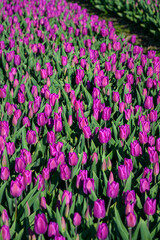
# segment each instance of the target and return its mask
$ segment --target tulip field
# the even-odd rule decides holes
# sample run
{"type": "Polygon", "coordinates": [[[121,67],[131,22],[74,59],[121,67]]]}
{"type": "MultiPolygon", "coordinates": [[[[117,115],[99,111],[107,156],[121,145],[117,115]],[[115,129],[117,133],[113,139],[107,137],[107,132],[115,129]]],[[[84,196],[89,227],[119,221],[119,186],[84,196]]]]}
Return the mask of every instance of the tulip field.
{"type": "Polygon", "coordinates": [[[160,148],[160,59],[153,50],[149,50],[147,54],[143,54],[143,47],[137,45],[135,34],[129,40],[117,35],[112,21],[100,20],[97,15],[90,15],[76,3],[70,3],[65,0],[0,0],[0,7],[0,239],[5,240],[46,240],[50,239],[61,240],[122,240],[160,240],[160,177],[159,170],[160,148]]]}

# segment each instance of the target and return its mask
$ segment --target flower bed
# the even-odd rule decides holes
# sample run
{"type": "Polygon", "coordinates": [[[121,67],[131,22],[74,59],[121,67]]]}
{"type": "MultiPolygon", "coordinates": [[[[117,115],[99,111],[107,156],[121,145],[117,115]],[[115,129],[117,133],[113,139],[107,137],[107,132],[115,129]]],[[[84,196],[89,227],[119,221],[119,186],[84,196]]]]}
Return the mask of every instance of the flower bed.
{"type": "Polygon", "coordinates": [[[159,13],[160,9],[160,2],[157,0],[140,0],[136,1],[132,0],[114,0],[116,1],[108,0],[103,1],[99,0],[90,0],[91,3],[96,7],[103,11],[105,10],[105,9],[113,12],[118,14],[119,16],[124,17],[136,23],[150,31],[152,33],[158,36],[160,35],[160,17],[159,13]]]}
{"type": "Polygon", "coordinates": [[[135,45],[136,39],[133,35],[130,43],[116,35],[112,22],[100,21],[96,15],[89,16],[86,9],[82,9],[78,4],[72,4],[65,1],[16,1],[9,2],[1,1],[0,48],[0,157],[1,170],[0,191],[1,234],[2,239],[126,239],[158,239],[160,224],[159,188],[160,184],[159,165],[160,139],[160,78],[160,59],[154,51],[148,51],[148,55],[143,55],[143,48],[135,45]]]}

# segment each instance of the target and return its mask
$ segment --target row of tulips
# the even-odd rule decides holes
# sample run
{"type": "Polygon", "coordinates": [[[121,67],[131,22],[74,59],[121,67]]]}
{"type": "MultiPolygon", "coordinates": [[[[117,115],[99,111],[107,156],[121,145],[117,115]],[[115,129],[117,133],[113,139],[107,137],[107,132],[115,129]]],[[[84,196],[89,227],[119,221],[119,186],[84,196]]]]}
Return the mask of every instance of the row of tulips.
{"type": "Polygon", "coordinates": [[[150,50],[147,55],[143,54],[143,48],[137,45],[135,36],[131,37],[131,42],[116,35],[113,23],[100,20],[97,15],[89,16],[86,9],[82,9],[78,4],[68,3],[64,0],[51,0],[23,1],[15,0],[11,2],[4,0],[1,3],[0,46],[0,166],[0,210],[1,214],[0,225],[2,239],[124,239],[158,239],[158,233],[160,229],[159,198],[160,177],[159,172],[160,130],[159,122],[160,118],[160,60],[155,51],[150,50]]]}
{"type": "Polygon", "coordinates": [[[130,0],[122,0],[124,1],[116,0],[115,1],[107,0],[103,1],[99,0],[90,0],[91,3],[97,8],[103,11],[104,11],[108,10],[117,14],[121,17],[124,17],[138,24],[157,36],[159,36],[160,32],[160,17],[159,13],[160,9],[160,5],[158,0],[140,0],[136,1],[130,0]]]}

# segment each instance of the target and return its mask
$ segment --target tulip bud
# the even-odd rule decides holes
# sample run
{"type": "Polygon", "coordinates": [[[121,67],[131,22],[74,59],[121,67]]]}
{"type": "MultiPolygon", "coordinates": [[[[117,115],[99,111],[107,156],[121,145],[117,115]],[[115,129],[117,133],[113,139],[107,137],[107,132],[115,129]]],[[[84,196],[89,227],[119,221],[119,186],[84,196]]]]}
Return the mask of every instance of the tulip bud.
{"type": "Polygon", "coordinates": [[[9,225],[8,224],[9,217],[7,211],[4,209],[3,209],[1,217],[2,217],[2,221],[3,221],[5,225],[9,225]]]}
{"type": "Polygon", "coordinates": [[[1,180],[6,181],[7,181],[10,175],[10,171],[9,171],[8,167],[1,167],[1,180]]]}
{"type": "Polygon", "coordinates": [[[127,221],[127,225],[129,228],[133,228],[136,224],[136,215],[132,212],[130,212],[126,217],[127,221]]]}
{"type": "Polygon", "coordinates": [[[2,235],[2,239],[5,240],[10,240],[11,238],[10,234],[9,227],[5,225],[4,224],[1,228],[1,230],[0,230],[2,235]]]}
{"type": "Polygon", "coordinates": [[[116,198],[119,192],[119,183],[118,183],[114,181],[111,183],[108,181],[107,188],[107,192],[106,193],[108,197],[112,198],[116,198]]]}
{"type": "Polygon", "coordinates": [[[97,238],[100,240],[105,240],[107,237],[109,232],[108,227],[106,223],[103,223],[98,225],[97,234],[97,238]]]}
{"type": "Polygon", "coordinates": [[[140,179],[140,192],[143,193],[146,191],[149,191],[150,189],[150,184],[148,179],[147,178],[144,178],[140,179]]]}
{"type": "Polygon", "coordinates": [[[46,209],[46,201],[45,197],[41,197],[41,199],[40,206],[45,209],[46,209]]]}
{"type": "Polygon", "coordinates": [[[104,218],[106,214],[105,205],[105,204],[104,200],[98,199],[94,202],[94,216],[99,219],[100,218],[104,218]]]}
{"type": "Polygon", "coordinates": [[[20,183],[16,180],[14,182],[12,179],[10,186],[10,193],[12,196],[17,198],[18,197],[22,194],[22,187],[20,183]]]}
{"type": "Polygon", "coordinates": [[[144,213],[147,215],[154,215],[156,211],[156,199],[150,199],[148,196],[144,204],[144,213]]]}
{"type": "Polygon", "coordinates": [[[82,218],[78,212],[76,212],[74,213],[73,222],[74,226],[79,226],[81,223],[81,218],[82,218]]]}
{"type": "Polygon", "coordinates": [[[60,167],[60,178],[63,180],[67,180],[71,178],[71,171],[67,165],[68,164],[62,164],[60,167]]]}
{"type": "Polygon", "coordinates": [[[44,213],[40,214],[39,214],[35,216],[34,230],[36,233],[37,234],[42,234],[46,233],[48,225],[46,217],[44,213]]]}

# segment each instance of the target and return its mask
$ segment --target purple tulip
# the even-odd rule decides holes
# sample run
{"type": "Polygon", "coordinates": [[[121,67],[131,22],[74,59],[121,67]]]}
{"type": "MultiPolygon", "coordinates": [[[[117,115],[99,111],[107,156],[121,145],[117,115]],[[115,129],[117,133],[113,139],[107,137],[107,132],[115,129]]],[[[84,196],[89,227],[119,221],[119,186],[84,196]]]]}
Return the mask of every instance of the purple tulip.
{"type": "Polygon", "coordinates": [[[68,164],[62,164],[60,167],[60,178],[63,180],[67,180],[71,178],[71,171],[67,165],[68,164]]]}
{"type": "Polygon", "coordinates": [[[150,183],[148,179],[147,178],[144,178],[140,179],[140,192],[143,193],[146,191],[149,191],[150,189],[150,183]]]}
{"type": "Polygon", "coordinates": [[[56,236],[59,232],[59,227],[57,223],[55,222],[50,222],[48,228],[48,237],[51,238],[56,236]]]}
{"type": "Polygon", "coordinates": [[[24,158],[20,157],[18,158],[16,158],[15,161],[15,170],[17,173],[21,173],[25,170],[26,166],[26,162],[25,162],[24,158]]]}
{"type": "Polygon", "coordinates": [[[131,155],[135,157],[140,156],[142,154],[142,150],[141,146],[140,146],[138,141],[136,140],[133,142],[132,142],[130,146],[131,150],[131,155]]]}
{"type": "Polygon", "coordinates": [[[126,217],[127,223],[128,228],[133,228],[136,224],[136,214],[135,216],[134,212],[130,212],[126,217]]]}
{"type": "Polygon", "coordinates": [[[76,153],[74,152],[69,152],[69,164],[70,166],[74,166],[77,165],[78,161],[78,157],[76,153]]]}
{"type": "Polygon", "coordinates": [[[31,145],[36,143],[36,132],[32,130],[28,130],[26,136],[26,140],[28,144],[32,144],[31,145]]]}
{"type": "Polygon", "coordinates": [[[142,144],[146,144],[148,141],[147,133],[145,132],[139,132],[139,142],[142,144]]]}
{"type": "Polygon", "coordinates": [[[105,107],[103,110],[102,115],[102,119],[105,121],[111,120],[110,119],[112,111],[111,107],[105,107]]]}
{"type": "Polygon", "coordinates": [[[160,138],[157,138],[156,143],[156,148],[159,153],[160,151],[160,138]]]}
{"type": "Polygon", "coordinates": [[[144,204],[144,211],[146,215],[154,215],[156,211],[156,199],[150,199],[148,196],[144,204]]]}
{"type": "Polygon", "coordinates": [[[111,183],[108,181],[107,188],[107,192],[106,193],[109,198],[114,198],[112,199],[116,198],[119,192],[119,183],[118,183],[114,181],[111,183]]]}
{"type": "Polygon", "coordinates": [[[46,217],[44,213],[40,214],[39,214],[35,216],[34,229],[34,230],[36,233],[37,234],[45,234],[47,230],[48,226],[48,223],[46,217]]]}
{"type": "Polygon", "coordinates": [[[11,239],[10,230],[9,232],[9,227],[5,225],[3,225],[0,230],[2,235],[2,239],[5,240],[10,240],[11,239]]]}
{"type": "Polygon", "coordinates": [[[46,113],[40,113],[38,114],[37,115],[37,123],[39,126],[43,126],[47,124],[47,118],[45,114],[46,113]]]}
{"type": "Polygon", "coordinates": [[[6,142],[7,154],[11,156],[12,155],[14,154],[15,150],[15,146],[14,142],[8,142],[7,144],[6,142]]]}
{"type": "Polygon", "coordinates": [[[65,198],[66,200],[66,205],[67,205],[71,206],[72,204],[72,192],[70,192],[66,190],[64,190],[63,193],[62,198],[62,202],[63,202],[65,198]]]}
{"type": "Polygon", "coordinates": [[[82,218],[78,212],[75,212],[73,218],[73,222],[74,226],[79,226],[81,224],[81,220],[82,218]]]}
{"type": "Polygon", "coordinates": [[[32,163],[32,157],[30,152],[25,149],[21,149],[20,152],[20,157],[21,157],[25,160],[26,164],[28,164],[32,163]]]}
{"type": "Polygon", "coordinates": [[[14,57],[14,61],[15,65],[19,66],[21,63],[21,59],[19,55],[15,55],[14,57]]]}
{"type": "Polygon", "coordinates": [[[22,194],[22,186],[17,180],[13,181],[12,179],[10,186],[10,193],[12,196],[17,198],[18,197],[22,194]]]}
{"type": "Polygon", "coordinates": [[[125,204],[126,206],[128,203],[132,204],[132,202],[135,206],[136,202],[136,198],[135,191],[133,190],[129,191],[128,189],[127,191],[123,193],[125,204]]]}
{"type": "Polygon", "coordinates": [[[119,102],[120,97],[119,92],[113,92],[113,94],[112,98],[113,102],[119,102]]]}
{"type": "Polygon", "coordinates": [[[32,170],[27,170],[23,171],[23,173],[24,181],[25,185],[30,185],[32,181],[32,170]]]}
{"type": "Polygon", "coordinates": [[[68,57],[66,56],[61,56],[61,62],[62,66],[66,66],[68,61],[68,57]]]}
{"type": "Polygon", "coordinates": [[[107,237],[109,232],[108,227],[106,223],[102,223],[98,225],[97,234],[97,238],[100,240],[105,240],[107,237]]]}
{"type": "Polygon", "coordinates": [[[91,194],[91,188],[94,192],[95,189],[94,180],[93,178],[86,178],[85,180],[84,178],[83,187],[83,192],[86,194],[91,194]]]}
{"type": "Polygon", "coordinates": [[[104,218],[106,214],[105,205],[105,201],[100,199],[97,199],[94,203],[94,216],[99,219],[100,218],[104,218]]]}
{"type": "Polygon", "coordinates": [[[10,175],[10,171],[9,171],[8,167],[1,167],[1,176],[0,174],[1,180],[6,181],[7,181],[10,175]]]}
{"type": "Polygon", "coordinates": [[[150,109],[154,107],[153,102],[153,97],[151,96],[147,96],[144,103],[144,106],[146,109],[150,109]]]}
{"type": "Polygon", "coordinates": [[[121,165],[119,166],[118,167],[118,175],[121,180],[127,180],[129,176],[130,173],[127,166],[125,165],[121,165]]]}

